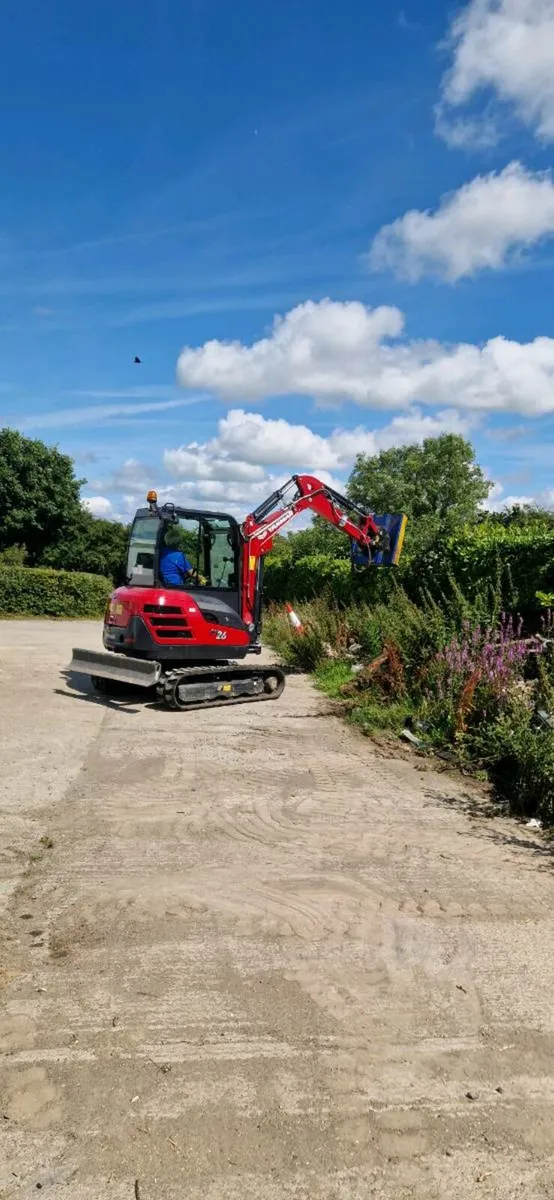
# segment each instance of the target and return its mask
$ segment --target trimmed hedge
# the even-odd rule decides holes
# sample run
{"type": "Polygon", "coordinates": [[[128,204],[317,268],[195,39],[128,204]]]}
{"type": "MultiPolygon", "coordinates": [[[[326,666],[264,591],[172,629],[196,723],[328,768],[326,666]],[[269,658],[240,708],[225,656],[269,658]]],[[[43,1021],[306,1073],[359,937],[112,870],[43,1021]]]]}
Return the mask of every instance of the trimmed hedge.
{"type": "Polygon", "coordinates": [[[269,555],[264,568],[264,594],[267,601],[304,601],[311,600],[325,592],[331,593],[342,605],[363,600],[375,603],[389,595],[393,576],[397,573],[386,568],[373,568],[360,574],[352,573],[349,559],[336,558],[325,554],[317,554],[293,560],[280,558],[273,561],[269,555]]]}
{"type": "Polygon", "coordinates": [[[107,599],[114,586],[106,577],[82,573],[59,571],[47,568],[35,568],[0,566],[0,614],[74,618],[79,617],[97,618],[103,615],[107,599]]]}
{"type": "Polygon", "coordinates": [[[351,580],[350,563],[324,554],[319,554],[293,560],[289,559],[272,560],[269,555],[264,567],[264,594],[268,600],[308,600],[321,593],[326,587],[330,587],[338,599],[345,602],[351,599],[351,580]]]}
{"type": "Polygon", "coordinates": [[[487,586],[495,588],[502,594],[506,607],[527,611],[537,607],[536,596],[537,591],[549,592],[554,587],[554,531],[551,525],[538,524],[504,526],[484,523],[480,525],[465,527],[426,555],[424,562],[418,565],[413,559],[405,568],[405,586],[412,595],[418,580],[435,595],[440,588],[447,589],[449,578],[454,580],[467,598],[472,599],[487,586]]]}
{"type": "Polygon", "coordinates": [[[371,603],[387,600],[395,579],[415,601],[425,589],[440,601],[441,592],[450,592],[450,581],[454,581],[470,601],[487,589],[493,589],[507,609],[525,611],[537,608],[536,593],[554,591],[554,531],[551,525],[539,524],[504,526],[485,523],[466,527],[423,553],[404,557],[397,569],[375,568],[358,575],[351,575],[349,561],[325,553],[297,559],[268,557],[265,569],[265,596],[270,601],[308,601],[328,591],[342,604],[363,600],[371,603]]]}

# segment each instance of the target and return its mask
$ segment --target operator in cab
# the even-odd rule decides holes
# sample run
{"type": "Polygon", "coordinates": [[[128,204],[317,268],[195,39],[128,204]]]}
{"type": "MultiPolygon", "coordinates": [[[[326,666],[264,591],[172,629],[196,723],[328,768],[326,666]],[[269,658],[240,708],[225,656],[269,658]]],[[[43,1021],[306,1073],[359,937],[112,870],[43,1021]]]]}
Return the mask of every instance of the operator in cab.
{"type": "Polygon", "coordinates": [[[191,582],[195,574],[193,567],[180,548],[180,537],[179,528],[171,525],[166,532],[164,539],[164,544],[160,551],[159,558],[159,571],[162,582],[167,586],[179,587],[191,582]]]}

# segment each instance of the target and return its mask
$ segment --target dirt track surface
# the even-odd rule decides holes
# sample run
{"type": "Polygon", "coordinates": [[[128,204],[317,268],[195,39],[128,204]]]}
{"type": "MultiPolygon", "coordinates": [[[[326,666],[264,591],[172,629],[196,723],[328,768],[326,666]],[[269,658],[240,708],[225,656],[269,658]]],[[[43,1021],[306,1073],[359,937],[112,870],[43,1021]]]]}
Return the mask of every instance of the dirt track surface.
{"type": "Polygon", "coordinates": [[[97,626],[32,623],[0,624],[1,819],[0,1098],[0,1197],[76,1200],[445,1200],[479,1197],[526,1200],[554,1195],[554,882],[549,851],[518,824],[470,814],[476,803],[446,776],[418,772],[411,763],[384,759],[330,716],[305,679],[292,677],[280,702],[182,716],[132,703],[107,705],[69,687],[61,675],[73,644],[98,645],[97,626]]]}

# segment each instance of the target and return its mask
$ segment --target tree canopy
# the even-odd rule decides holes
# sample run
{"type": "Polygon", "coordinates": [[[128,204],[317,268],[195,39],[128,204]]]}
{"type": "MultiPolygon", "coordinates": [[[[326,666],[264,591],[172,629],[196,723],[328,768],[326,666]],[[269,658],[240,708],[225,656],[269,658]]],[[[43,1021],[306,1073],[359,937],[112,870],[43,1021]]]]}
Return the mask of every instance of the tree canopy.
{"type": "Polygon", "coordinates": [[[30,439],[11,429],[1,429],[0,434],[0,550],[17,544],[25,546],[30,564],[38,562],[45,547],[54,543],[61,533],[77,519],[81,512],[80,492],[81,482],[75,477],[73,460],[54,447],[48,447],[42,441],[30,439]]]}
{"type": "Polygon", "coordinates": [[[476,521],[492,486],[475,460],[475,453],[470,442],[457,434],[444,434],[438,437],[425,439],[421,445],[411,445],[387,450],[374,457],[358,455],[348,485],[348,496],[367,510],[378,512],[405,512],[410,520],[408,528],[412,546],[424,544],[450,532],[458,525],[476,521]]]}
{"type": "Polygon", "coordinates": [[[0,557],[4,563],[51,566],[58,569],[103,574],[120,583],[123,577],[128,531],[123,524],[93,517],[82,505],[80,492],[83,481],[76,478],[73,460],[55,447],[49,447],[39,440],[31,439],[11,429],[1,429],[0,434],[0,557]]]}
{"type": "MultiPolygon", "coordinates": [[[[347,495],[367,511],[382,513],[405,512],[409,518],[407,547],[418,550],[453,531],[458,525],[474,522],[485,515],[481,507],[492,486],[476,463],[474,451],[470,443],[459,435],[445,434],[435,438],[426,439],[421,445],[411,445],[384,451],[373,457],[358,455],[347,486],[347,495]]],[[[344,559],[349,556],[349,543],[343,533],[317,517],[309,528],[275,539],[272,558],[295,561],[302,557],[321,553],[344,559]]]]}
{"type": "Polygon", "coordinates": [[[45,547],[40,557],[40,565],[52,567],[56,569],[85,572],[107,576],[120,585],[124,580],[129,532],[128,527],[118,522],[94,517],[82,507],[79,513],[73,521],[61,531],[53,544],[45,547]]]}

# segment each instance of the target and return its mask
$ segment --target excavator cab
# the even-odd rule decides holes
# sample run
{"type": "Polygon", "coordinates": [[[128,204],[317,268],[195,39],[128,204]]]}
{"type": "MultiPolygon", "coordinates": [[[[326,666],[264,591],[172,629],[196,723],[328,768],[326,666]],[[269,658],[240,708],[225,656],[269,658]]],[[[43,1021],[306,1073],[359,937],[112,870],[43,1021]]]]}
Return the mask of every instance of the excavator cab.
{"type": "Polygon", "coordinates": [[[137,510],[131,530],[127,559],[126,582],[129,586],[154,587],[163,585],[160,568],[160,559],[164,546],[181,552],[194,571],[192,575],[183,581],[181,586],[190,589],[202,588],[225,593],[228,601],[238,612],[239,600],[240,550],[240,534],[238,525],[234,518],[226,514],[177,508],[171,504],[158,509],[153,506],[137,510]]]}

